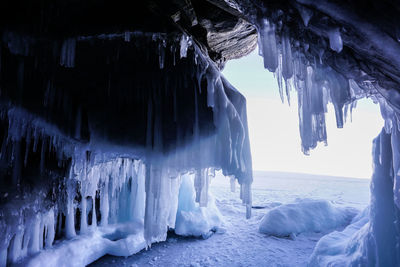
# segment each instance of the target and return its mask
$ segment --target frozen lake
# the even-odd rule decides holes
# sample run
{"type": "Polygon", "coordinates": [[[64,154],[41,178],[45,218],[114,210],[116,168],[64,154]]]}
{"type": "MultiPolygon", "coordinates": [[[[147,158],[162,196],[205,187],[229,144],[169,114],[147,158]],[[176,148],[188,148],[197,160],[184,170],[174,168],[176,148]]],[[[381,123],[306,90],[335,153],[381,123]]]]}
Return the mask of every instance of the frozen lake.
{"type": "Polygon", "coordinates": [[[185,238],[170,234],[166,242],[154,244],[150,250],[143,251],[128,258],[105,256],[90,266],[233,266],[305,266],[311,254],[316,243],[325,233],[308,233],[300,234],[294,239],[272,237],[259,233],[258,229],[261,219],[268,210],[283,204],[294,203],[301,199],[327,199],[336,205],[353,207],[361,210],[367,206],[369,201],[369,180],[349,178],[291,173],[267,172],[259,172],[255,171],[253,187],[253,216],[250,220],[245,220],[245,210],[239,198],[239,186],[234,194],[230,190],[229,179],[218,175],[212,181],[210,188],[212,193],[216,198],[216,203],[225,219],[225,233],[218,233],[205,240],[194,238],[185,238]]]}

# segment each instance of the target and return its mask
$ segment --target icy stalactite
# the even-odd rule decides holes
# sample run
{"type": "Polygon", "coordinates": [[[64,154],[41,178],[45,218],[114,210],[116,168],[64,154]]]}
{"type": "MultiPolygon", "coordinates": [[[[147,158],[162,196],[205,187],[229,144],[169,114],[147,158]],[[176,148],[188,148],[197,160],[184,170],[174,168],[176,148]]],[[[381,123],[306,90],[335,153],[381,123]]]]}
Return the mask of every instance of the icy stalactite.
{"type": "Polygon", "coordinates": [[[164,39],[161,43],[160,41],[158,45],[159,49],[159,52],[158,50],[159,56],[159,68],[162,69],[164,68],[165,60],[165,51],[166,43],[164,39]]]}
{"type": "Polygon", "coordinates": [[[167,171],[165,168],[151,164],[146,166],[146,205],[144,221],[145,225],[145,231],[144,235],[148,246],[151,246],[151,243],[164,241],[166,238],[168,227],[174,228],[175,222],[172,214],[175,216],[177,205],[171,204],[176,202],[179,188],[179,180],[166,177],[167,171]]]}
{"type": "Polygon", "coordinates": [[[190,45],[190,41],[189,37],[185,34],[182,34],[180,41],[180,58],[185,58],[187,55],[187,51],[190,45]]]}
{"type": "Polygon", "coordinates": [[[274,25],[267,20],[264,20],[261,24],[259,30],[259,48],[262,55],[264,59],[264,68],[268,69],[269,71],[274,72],[278,66],[278,54],[274,25]]]}
{"type": "Polygon", "coordinates": [[[286,32],[282,37],[282,75],[285,80],[285,81],[289,79],[293,76],[293,68],[292,53],[291,49],[290,36],[286,32]]]}
{"type": "Polygon", "coordinates": [[[280,98],[283,104],[284,102],[283,84],[282,81],[282,55],[279,55],[278,62],[278,66],[274,74],[277,81],[279,92],[280,98]]]}
{"type": "MultiPolygon", "coordinates": [[[[269,70],[275,72],[275,76],[277,80],[280,94],[283,102],[283,94],[282,77],[285,81],[286,87],[286,96],[289,104],[290,102],[290,95],[289,93],[292,83],[295,88],[298,95],[299,121],[299,125],[303,152],[308,155],[310,149],[315,148],[319,142],[327,143],[326,136],[325,114],[327,111],[327,106],[328,102],[332,103],[335,109],[336,120],[338,128],[342,128],[344,123],[344,109],[350,107],[354,107],[353,102],[366,94],[354,81],[350,87],[351,81],[331,67],[324,65],[321,56],[319,61],[315,60],[311,60],[306,56],[308,47],[292,40],[285,26],[281,26],[282,29],[277,33],[274,29],[279,27],[268,21],[268,23],[260,23],[259,28],[259,38],[260,54],[264,57],[265,67],[269,70]]],[[[338,52],[342,50],[343,45],[338,28],[334,28],[330,33],[331,48],[338,52]]]]}
{"type": "Polygon", "coordinates": [[[76,41],[74,38],[71,38],[64,40],[64,42],[63,42],[60,54],[60,65],[65,67],[68,68],[73,68],[75,65],[75,57],[76,41]]]}
{"type": "Polygon", "coordinates": [[[309,23],[309,22],[312,17],[314,13],[312,10],[302,5],[298,4],[295,5],[299,12],[303,21],[304,25],[307,27],[309,23]]]}
{"type": "Polygon", "coordinates": [[[339,28],[336,27],[328,31],[328,32],[330,47],[332,50],[337,52],[338,53],[342,51],[343,47],[343,43],[340,32],[339,28]]]}

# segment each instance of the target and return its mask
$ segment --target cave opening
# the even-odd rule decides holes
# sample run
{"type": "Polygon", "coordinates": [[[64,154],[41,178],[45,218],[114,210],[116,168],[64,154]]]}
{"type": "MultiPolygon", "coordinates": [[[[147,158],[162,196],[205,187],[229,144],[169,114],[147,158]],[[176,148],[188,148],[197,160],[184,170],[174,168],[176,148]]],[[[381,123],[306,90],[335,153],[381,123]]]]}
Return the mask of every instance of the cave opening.
{"type": "MultiPolygon", "coordinates": [[[[400,83],[399,4],[394,1],[339,1],[289,0],[285,1],[249,0],[159,0],[138,1],[133,8],[123,1],[19,1],[3,1],[0,15],[0,265],[49,266],[85,266],[105,255],[124,256],[138,255],[129,259],[109,257],[94,264],[171,265],[218,266],[237,265],[237,259],[249,265],[370,266],[400,266],[400,122],[400,83]],[[242,91],[252,87],[231,84],[240,74],[228,79],[221,73],[225,65],[228,77],[229,63],[252,52],[258,44],[263,60],[262,67],[276,74],[280,99],[292,102],[293,120],[284,117],[286,106],[254,110],[258,105],[249,97],[248,104],[242,91]],[[321,188],[342,189],[349,178],[322,185],[331,179],[319,179],[318,184],[310,185],[311,177],[276,177],[275,184],[260,184],[258,169],[265,167],[296,172],[327,172],[331,175],[367,176],[368,163],[357,166],[367,154],[372,154],[373,170],[370,189],[370,206],[361,212],[347,203],[358,205],[365,198],[358,195],[361,191],[352,187],[354,202],[335,190],[330,200],[321,188]],[[372,116],[359,120],[354,116],[354,123],[344,123],[355,104],[367,96],[379,103],[385,127],[373,142],[372,152],[362,150],[371,147],[368,127],[372,125],[372,116]],[[334,114],[332,120],[343,134],[360,120],[368,122],[355,138],[343,137],[339,140],[346,148],[334,144],[337,130],[331,130],[328,112],[334,114]],[[301,152],[312,155],[306,160],[312,165],[293,157],[301,152]],[[262,126],[279,137],[265,135],[256,126],[262,126]],[[258,155],[259,151],[272,152],[267,161],[258,155]],[[339,149],[340,160],[330,156],[333,148],[339,149]],[[366,137],[369,141],[359,147],[349,148],[366,137]],[[264,150],[257,140],[272,141],[264,150]],[[297,152],[285,151],[283,145],[298,148],[297,152]],[[264,121],[254,123],[255,114],[263,117],[264,121]],[[284,135],[299,132],[300,139],[284,135]],[[318,192],[323,200],[309,199],[318,192]],[[252,126],[249,132],[247,105],[252,126]],[[329,147],[319,146],[328,141],[329,147]]],[[[256,96],[263,108],[275,106],[256,96]]],[[[367,179],[359,185],[367,188],[367,179]]],[[[238,71],[243,75],[250,68],[238,71]]]]}

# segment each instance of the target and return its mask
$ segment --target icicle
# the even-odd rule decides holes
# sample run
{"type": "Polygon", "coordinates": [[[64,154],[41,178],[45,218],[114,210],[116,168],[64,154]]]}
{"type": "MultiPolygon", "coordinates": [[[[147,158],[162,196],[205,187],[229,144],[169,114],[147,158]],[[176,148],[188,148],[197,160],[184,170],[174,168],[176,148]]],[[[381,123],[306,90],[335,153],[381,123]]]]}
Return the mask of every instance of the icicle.
{"type": "Polygon", "coordinates": [[[74,203],[73,203],[75,196],[75,188],[73,178],[73,171],[71,167],[69,176],[67,182],[66,180],[67,186],[67,203],[66,212],[65,216],[66,216],[65,226],[65,230],[66,238],[70,239],[76,236],[75,229],[75,216],[74,203]]]}
{"type": "Polygon", "coordinates": [[[46,227],[45,247],[45,248],[49,248],[52,246],[55,236],[55,225],[54,214],[54,210],[52,207],[46,215],[44,220],[44,224],[46,227]]]}
{"type": "MultiPolygon", "coordinates": [[[[108,194],[109,190],[108,185],[108,180],[106,180],[102,189],[100,193],[101,195],[100,207],[101,219],[101,225],[104,226],[108,225],[109,207],[109,201],[108,194]]],[[[132,183],[133,185],[133,182],[132,183]]]]}
{"type": "Polygon", "coordinates": [[[209,182],[209,178],[208,174],[207,169],[202,169],[201,172],[202,185],[199,202],[200,207],[207,207],[208,201],[208,192],[209,182]]]}
{"type": "Polygon", "coordinates": [[[351,103],[350,110],[350,120],[352,123],[352,117],[353,109],[355,109],[357,105],[357,100],[355,100],[351,103]]]}
{"type": "Polygon", "coordinates": [[[144,163],[140,162],[137,178],[137,183],[136,200],[134,208],[134,219],[138,220],[142,220],[144,219],[146,198],[145,187],[146,167],[144,163]]]}
{"type": "Polygon", "coordinates": [[[347,120],[349,107],[349,106],[352,104],[345,104],[344,109],[344,121],[346,124],[347,120]]]}
{"type": "Polygon", "coordinates": [[[209,76],[211,75],[207,75],[207,103],[208,107],[212,107],[212,109],[215,105],[215,84],[216,82],[214,78],[210,78],[209,76]]]}
{"type": "Polygon", "coordinates": [[[74,213],[73,200],[69,195],[68,197],[67,204],[66,223],[66,238],[70,239],[74,237],[76,235],[75,230],[74,215],[76,214],[74,213]]]}
{"type": "Polygon", "coordinates": [[[264,60],[264,68],[268,69],[269,71],[274,72],[278,66],[278,56],[276,44],[276,40],[274,27],[266,20],[265,20],[260,32],[261,41],[262,47],[262,53],[264,60]]]}
{"type": "Polygon", "coordinates": [[[330,93],[332,104],[334,105],[337,125],[338,128],[343,128],[343,110],[344,104],[350,101],[350,92],[349,83],[347,79],[341,74],[331,69],[327,76],[329,81],[330,93]]]}
{"type": "Polygon", "coordinates": [[[161,41],[160,40],[158,45],[159,51],[159,68],[162,69],[164,68],[165,60],[165,53],[166,41],[164,40],[161,41]]]}
{"type": "Polygon", "coordinates": [[[293,76],[293,64],[291,46],[290,41],[290,37],[288,33],[284,33],[282,37],[282,75],[285,80],[285,81],[289,79],[293,76]]]}
{"type": "Polygon", "coordinates": [[[291,104],[291,100],[290,96],[291,86],[290,84],[291,80],[285,80],[285,89],[287,100],[289,107],[291,104]]]}
{"type": "Polygon", "coordinates": [[[9,250],[8,259],[7,258],[8,263],[12,263],[16,262],[20,259],[22,255],[20,254],[22,253],[21,249],[23,246],[23,241],[24,229],[20,226],[19,226],[16,232],[9,245],[11,249],[9,250]]]}
{"type": "Polygon", "coordinates": [[[80,229],[80,234],[83,234],[87,232],[87,226],[88,228],[87,219],[87,204],[86,195],[85,195],[81,193],[82,199],[80,205],[81,212],[80,229]]]}
{"type": "Polygon", "coordinates": [[[282,79],[282,56],[283,55],[279,54],[278,59],[278,66],[275,72],[275,75],[277,80],[279,92],[280,98],[283,104],[284,102],[283,88],[282,79]]]}
{"type": "Polygon", "coordinates": [[[75,65],[75,58],[76,40],[73,38],[69,38],[71,39],[64,40],[64,41],[62,45],[60,57],[60,65],[67,68],[73,68],[75,65]]]}
{"type": "Polygon", "coordinates": [[[43,233],[40,232],[40,218],[38,214],[37,214],[33,220],[32,225],[30,231],[30,240],[29,244],[28,253],[29,254],[31,255],[36,253],[39,252],[39,246],[40,248],[39,241],[39,236],[43,234],[43,233]]]}
{"type": "Polygon", "coordinates": [[[296,6],[300,14],[304,24],[307,27],[309,23],[309,22],[313,15],[313,11],[310,9],[302,5],[299,4],[296,6]]]}
{"type": "Polygon", "coordinates": [[[328,33],[330,45],[330,48],[338,53],[341,52],[343,48],[343,44],[339,28],[337,27],[332,29],[328,32],[328,33]]]}
{"type": "Polygon", "coordinates": [[[187,56],[187,52],[189,45],[189,37],[187,35],[183,34],[182,34],[180,42],[180,58],[186,58],[187,56]]]}
{"type": "Polygon", "coordinates": [[[96,195],[94,194],[92,198],[92,222],[91,226],[93,227],[97,227],[97,223],[96,208],[96,203],[95,198],[96,200],[96,195]]]}
{"type": "Polygon", "coordinates": [[[248,220],[251,216],[251,211],[252,207],[251,202],[252,204],[251,189],[251,184],[242,183],[240,189],[240,197],[242,200],[242,201],[246,208],[246,217],[248,220]]]}

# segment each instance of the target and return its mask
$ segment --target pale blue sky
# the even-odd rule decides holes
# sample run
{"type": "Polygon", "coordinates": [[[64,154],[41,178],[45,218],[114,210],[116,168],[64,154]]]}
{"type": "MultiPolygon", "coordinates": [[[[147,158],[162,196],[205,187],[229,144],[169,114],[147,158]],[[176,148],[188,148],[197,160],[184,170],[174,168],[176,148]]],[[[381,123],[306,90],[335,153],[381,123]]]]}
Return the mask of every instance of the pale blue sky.
{"type": "Polygon", "coordinates": [[[365,99],[358,102],[357,109],[353,111],[353,121],[346,123],[343,129],[337,129],[332,105],[328,107],[329,111],[327,115],[328,147],[321,144],[308,156],[303,155],[301,151],[298,123],[297,102],[294,91],[292,91],[293,99],[291,108],[286,103],[282,104],[279,95],[278,86],[273,74],[263,68],[262,58],[255,51],[246,57],[228,62],[223,72],[224,76],[247,98],[247,103],[250,137],[253,162],[253,169],[258,170],[285,171],[365,178],[370,178],[372,174],[372,158],[371,153],[372,141],[379,133],[383,125],[378,106],[369,99],[365,99]]]}

